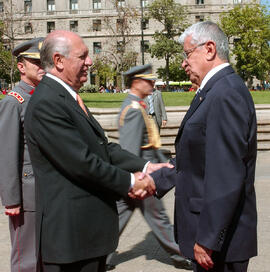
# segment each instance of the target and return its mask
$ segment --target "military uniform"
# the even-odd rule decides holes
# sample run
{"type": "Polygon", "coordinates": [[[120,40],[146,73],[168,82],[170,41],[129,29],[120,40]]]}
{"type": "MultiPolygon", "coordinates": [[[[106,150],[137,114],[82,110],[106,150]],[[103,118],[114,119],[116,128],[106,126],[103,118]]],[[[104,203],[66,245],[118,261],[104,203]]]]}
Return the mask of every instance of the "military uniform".
{"type": "MultiPolygon", "coordinates": [[[[21,80],[17,86],[12,89],[4,99],[0,101],[0,139],[2,139],[0,146],[0,194],[3,206],[8,207],[17,206],[21,207],[19,215],[9,215],[9,223],[11,242],[11,272],[32,272],[39,271],[35,251],[35,182],[32,167],[24,133],[24,117],[27,106],[34,88],[21,80]]],[[[15,48],[15,56],[21,52],[25,53],[26,49],[33,49],[31,40],[15,48]]],[[[35,50],[29,50],[30,55],[36,59],[35,50]]]]}
{"type": "MultiPolygon", "coordinates": [[[[121,147],[136,155],[154,163],[160,162],[164,162],[165,158],[158,149],[160,146],[160,140],[158,130],[153,120],[149,122],[144,100],[132,94],[129,94],[123,103],[119,115],[119,142],[121,147]]],[[[170,254],[173,261],[177,262],[181,262],[188,267],[192,266],[188,263],[184,263],[187,261],[184,257],[180,256],[179,246],[175,243],[173,226],[170,223],[163,204],[161,200],[160,200],[152,196],[142,200],[124,198],[117,202],[117,207],[119,215],[119,233],[121,234],[128,222],[136,207],[140,209],[145,219],[163,248],[170,254]]],[[[151,75],[143,75],[152,66],[146,65],[145,66],[135,67],[131,72],[140,77],[151,80],[155,78],[151,75]]],[[[110,254],[107,259],[107,267],[114,267],[111,260],[114,254],[110,254]]]]}

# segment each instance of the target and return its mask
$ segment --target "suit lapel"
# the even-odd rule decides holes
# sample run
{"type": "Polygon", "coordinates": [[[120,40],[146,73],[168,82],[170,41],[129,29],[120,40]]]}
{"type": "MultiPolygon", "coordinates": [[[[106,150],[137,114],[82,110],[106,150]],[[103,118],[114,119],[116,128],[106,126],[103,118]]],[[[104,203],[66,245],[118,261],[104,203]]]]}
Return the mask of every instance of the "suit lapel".
{"type": "Polygon", "coordinates": [[[92,115],[88,108],[86,106],[86,108],[88,115],[88,117],[78,104],[76,100],[67,92],[66,92],[65,96],[65,100],[69,107],[71,107],[79,114],[84,118],[87,120],[87,121],[96,132],[97,134],[103,138],[105,138],[104,132],[100,125],[99,124],[92,115]]]}
{"type": "Polygon", "coordinates": [[[202,103],[206,96],[206,92],[204,88],[203,90],[200,91],[200,93],[196,94],[193,99],[191,103],[190,107],[187,112],[185,116],[184,117],[179,129],[175,142],[178,141],[178,140],[182,133],[183,127],[184,129],[185,124],[187,121],[193,114],[197,109],[201,103],[202,103]]]}
{"type": "Polygon", "coordinates": [[[64,99],[66,104],[74,110],[84,118],[85,118],[98,135],[105,139],[104,131],[103,130],[99,124],[94,118],[86,106],[87,111],[89,116],[86,115],[77,102],[65,88],[59,83],[53,79],[48,77],[44,76],[42,80],[45,84],[49,85],[50,88],[54,90],[55,94],[57,95],[57,94],[64,99]]]}

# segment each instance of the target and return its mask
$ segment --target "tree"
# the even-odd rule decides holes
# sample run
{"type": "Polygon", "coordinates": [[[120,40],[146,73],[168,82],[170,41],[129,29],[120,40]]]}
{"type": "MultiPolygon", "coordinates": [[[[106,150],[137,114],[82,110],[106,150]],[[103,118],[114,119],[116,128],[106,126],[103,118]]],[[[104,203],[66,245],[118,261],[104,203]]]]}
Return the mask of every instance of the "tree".
{"type": "MultiPolygon", "coordinates": [[[[184,69],[181,68],[181,66],[183,59],[179,55],[176,57],[170,62],[169,67],[169,79],[172,81],[185,81],[189,80],[189,78],[187,74],[185,73],[184,69]]],[[[167,73],[166,68],[163,68],[161,67],[157,69],[157,71],[159,78],[166,79],[167,73]]]]}
{"type": "Polygon", "coordinates": [[[15,41],[17,37],[21,35],[24,28],[25,24],[29,23],[30,18],[30,14],[28,16],[17,7],[13,0],[4,0],[4,11],[1,13],[2,17],[2,22],[0,26],[1,36],[1,40],[4,47],[4,51],[1,47],[0,60],[0,65],[1,65],[0,69],[5,69],[5,77],[10,84],[13,86],[15,81],[19,79],[19,74],[16,68],[16,59],[11,53],[15,46],[15,41]]]}
{"type": "Polygon", "coordinates": [[[14,57],[12,55],[10,50],[7,50],[8,46],[6,44],[3,39],[4,28],[4,24],[1,20],[0,23],[0,73],[1,85],[3,82],[8,83],[12,83],[10,75],[11,71],[12,71],[13,78],[17,79],[19,78],[19,74],[17,70],[16,69],[16,65],[13,60],[14,57]]]}
{"type": "Polygon", "coordinates": [[[260,80],[265,80],[270,70],[270,48],[269,44],[270,38],[270,15],[265,8],[255,3],[251,5],[236,5],[233,9],[226,13],[222,13],[220,17],[220,25],[223,30],[228,36],[230,41],[233,41],[232,54],[235,58],[235,67],[239,75],[248,82],[249,88],[252,84],[254,76],[255,77],[260,80]]]}
{"type": "Polygon", "coordinates": [[[156,20],[162,25],[162,29],[155,32],[154,37],[155,42],[150,48],[150,50],[152,57],[156,57],[159,59],[165,59],[166,66],[165,67],[165,79],[168,87],[168,82],[170,78],[170,62],[176,58],[180,53],[182,48],[180,44],[174,39],[179,36],[187,26],[186,19],[186,8],[174,2],[174,0],[155,0],[148,8],[148,17],[156,20]]]}
{"type": "Polygon", "coordinates": [[[116,10],[117,16],[105,16],[103,20],[108,31],[111,37],[107,44],[107,48],[101,52],[102,56],[100,59],[105,63],[109,63],[113,66],[115,71],[117,75],[121,75],[121,84],[122,90],[124,87],[123,72],[127,70],[132,66],[136,65],[138,54],[133,48],[133,46],[135,39],[133,35],[132,35],[134,27],[138,19],[137,9],[131,7],[126,4],[123,6],[120,1],[114,0],[110,0],[116,10]]]}

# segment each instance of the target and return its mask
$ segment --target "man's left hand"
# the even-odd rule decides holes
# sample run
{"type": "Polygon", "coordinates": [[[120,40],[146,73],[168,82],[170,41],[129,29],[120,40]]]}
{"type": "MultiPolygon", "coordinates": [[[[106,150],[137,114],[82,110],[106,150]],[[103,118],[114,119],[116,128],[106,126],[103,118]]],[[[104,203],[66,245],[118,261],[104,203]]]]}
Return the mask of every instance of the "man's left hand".
{"type": "Polygon", "coordinates": [[[162,124],[161,127],[165,127],[167,123],[167,120],[162,120],[162,124]]]}
{"type": "Polygon", "coordinates": [[[150,162],[147,167],[146,169],[146,173],[149,174],[150,174],[155,171],[159,170],[161,168],[165,167],[170,168],[174,168],[174,166],[172,164],[168,163],[152,163],[150,162]]]}
{"type": "Polygon", "coordinates": [[[213,251],[212,250],[205,247],[196,243],[195,242],[194,249],[194,255],[196,260],[204,269],[208,270],[212,268],[213,268],[214,264],[211,257],[213,251]]]}

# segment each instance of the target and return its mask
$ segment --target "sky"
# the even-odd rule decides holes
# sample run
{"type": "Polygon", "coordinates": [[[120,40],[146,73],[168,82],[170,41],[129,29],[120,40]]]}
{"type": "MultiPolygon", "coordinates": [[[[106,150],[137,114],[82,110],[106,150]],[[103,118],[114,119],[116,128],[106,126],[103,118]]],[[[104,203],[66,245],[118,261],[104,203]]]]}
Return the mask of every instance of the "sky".
{"type": "Polygon", "coordinates": [[[268,6],[268,10],[270,11],[270,0],[261,0],[261,4],[264,5],[268,6]]]}

